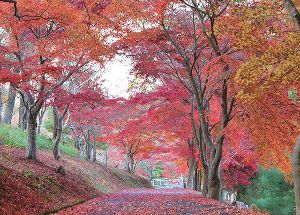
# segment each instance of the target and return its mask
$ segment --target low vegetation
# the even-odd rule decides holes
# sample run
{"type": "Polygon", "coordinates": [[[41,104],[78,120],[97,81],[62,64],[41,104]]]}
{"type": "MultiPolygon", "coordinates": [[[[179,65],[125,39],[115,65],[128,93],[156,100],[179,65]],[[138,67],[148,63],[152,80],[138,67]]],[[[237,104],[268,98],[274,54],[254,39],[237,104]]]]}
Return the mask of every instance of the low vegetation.
{"type": "MultiPolygon", "coordinates": [[[[0,138],[1,144],[3,144],[11,146],[20,148],[25,149],[27,144],[27,140],[28,134],[21,129],[13,126],[4,124],[0,124],[0,138]]],[[[52,150],[54,146],[52,140],[42,135],[37,135],[37,147],[40,149],[48,150],[52,150]]],[[[76,157],[78,153],[76,148],[72,145],[69,143],[65,143],[65,145],[63,141],[63,144],[61,144],[61,152],[67,155],[71,156],[76,157]]]]}

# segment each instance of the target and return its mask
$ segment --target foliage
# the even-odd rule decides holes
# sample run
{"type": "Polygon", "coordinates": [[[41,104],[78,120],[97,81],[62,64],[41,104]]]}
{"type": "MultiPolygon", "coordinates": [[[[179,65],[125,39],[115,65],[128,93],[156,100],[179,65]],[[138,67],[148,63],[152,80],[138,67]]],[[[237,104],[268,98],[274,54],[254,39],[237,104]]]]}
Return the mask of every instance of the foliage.
{"type": "Polygon", "coordinates": [[[110,145],[104,142],[96,142],[97,147],[102,150],[104,150],[102,151],[108,150],[109,146],[110,145]]]}
{"type": "Polygon", "coordinates": [[[158,163],[156,167],[152,170],[152,177],[155,178],[162,178],[164,169],[163,168],[161,164],[162,163],[158,163]]]}
{"type": "Polygon", "coordinates": [[[251,185],[246,186],[242,187],[238,190],[238,200],[246,203],[250,205],[255,205],[262,210],[266,210],[272,214],[280,215],[284,215],[293,214],[295,206],[294,194],[292,185],[287,182],[284,176],[278,169],[272,168],[268,170],[263,168],[261,168],[257,175],[257,177],[251,181],[251,185]]]}
{"type": "MultiPolygon", "coordinates": [[[[24,132],[22,129],[7,125],[1,124],[0,125],[0,138],[1,144],[9,145],[12,146],[16,147],[25,148],[27,144],[27,132],[24,132]]],[[[39,149],[50,150],[54,149],[53,148],[53,144],[52,140],[42,135],[37,135],[37,145],[39,149]]],[[[65,144],[61,145],[61,149],[62,153],[73,156],[73,157],[77,157],[77,152],[76,148],[72,145],[66,144],[68,145],[65,144]]]]}
{"type": "MultiPolygon", "coordinates": [[[[237,8],[229,19],[239,24],[234,26],[233,34],[238,35],[238,37],[234,37],[236,41],[235,48],[242,51],[247,58],[240,67],[236,75],[235,79],[238,84],[239,91],[238,96],[244,104],[243,106],[245,114],[242,122],[249,133],[256,147],[259,162],[266,167],[275,166],[287,175],[291,174],[291,167],[290,156],[300,131],[299,118],[300,108],[295,99],[296,93],[299,89],[299,45],[300,35],[297,31],[287,12],[283,7],[283,1],[258,1],[250,7],[242,5],[237,8]]],[[[299,6],[299,1],[289,1],[294,3],[299,6]]]]}

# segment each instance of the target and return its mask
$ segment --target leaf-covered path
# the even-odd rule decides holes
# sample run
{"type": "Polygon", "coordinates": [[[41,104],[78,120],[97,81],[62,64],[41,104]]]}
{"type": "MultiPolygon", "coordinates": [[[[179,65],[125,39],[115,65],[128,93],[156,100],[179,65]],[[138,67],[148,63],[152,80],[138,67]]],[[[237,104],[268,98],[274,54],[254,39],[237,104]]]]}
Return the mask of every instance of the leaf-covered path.
{"type": "Polygon", "coordinates": [[[185,215],[216,214],[220,215],[239,214],[260,214],[248,210],[244,210],[236,208],[224,203],[202,197],[201,195],[194,191],[185,189],[129,189],[118,193],[112,194],[106,197],[99,197],[84,203],[60,212],[57,214],[73,214],[106,215],[181,215],[185,215]]]}

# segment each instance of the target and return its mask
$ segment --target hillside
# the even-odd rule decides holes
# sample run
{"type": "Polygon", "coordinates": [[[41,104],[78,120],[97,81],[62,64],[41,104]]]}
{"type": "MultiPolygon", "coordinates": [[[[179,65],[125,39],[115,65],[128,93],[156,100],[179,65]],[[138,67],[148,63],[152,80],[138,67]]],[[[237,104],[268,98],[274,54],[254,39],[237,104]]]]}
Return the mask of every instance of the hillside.
{"type": "Polygon", "coordinates": [[[87,200],[96,196],[101,196],[127,188],[151,187],[150,183],[145,178],[138,176],[129,174],[123,171],[111,168],[107,168],[100,164],[96,163],[91,163],[87,161],[82,161],[68,155],[64,155],[62,161],[55,161],[52,156],[51,151],[39,151],[39,161],[31,161],[24,159],[25,149],[0,144],[0,214],[41,214],[78,203],[87,200]],[[65,170],[65,174],[56,172],[59,166],[63,166],[65,170]]]}

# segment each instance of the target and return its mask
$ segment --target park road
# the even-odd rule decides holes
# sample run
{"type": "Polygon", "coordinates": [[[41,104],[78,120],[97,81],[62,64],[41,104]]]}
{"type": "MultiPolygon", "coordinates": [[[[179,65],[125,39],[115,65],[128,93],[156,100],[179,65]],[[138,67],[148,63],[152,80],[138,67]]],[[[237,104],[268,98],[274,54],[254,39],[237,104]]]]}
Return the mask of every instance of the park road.
{"type": "Polygon", "coordinates": [[[198,192],[187,189],[128,189],[117,193],[114,193],[104,197],[97,197],[84,203],[58,212],[58,215],[70,214],[75,215],[79,214],[94,215],[202,215],[200,214],[209,215],[246,215],[253,214],[257,215],[262,213],[249,210],[241,209],[234,207],[224,203],[203,197],[198,192]]]}

